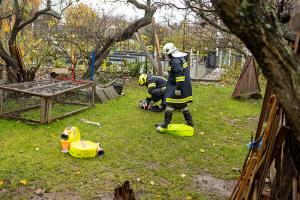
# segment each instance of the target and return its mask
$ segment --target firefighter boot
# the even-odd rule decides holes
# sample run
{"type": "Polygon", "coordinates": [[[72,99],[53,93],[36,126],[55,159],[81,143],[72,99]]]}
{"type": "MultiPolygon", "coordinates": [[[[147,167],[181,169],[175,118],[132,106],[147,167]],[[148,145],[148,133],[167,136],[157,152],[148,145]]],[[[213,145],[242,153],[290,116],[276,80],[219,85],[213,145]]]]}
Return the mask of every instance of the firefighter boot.
{"type": "Polygon", "coordinates": [[[194,126],[191,113],[190,114],[189,110],[184,110],[183,113],[186,123],[188,126],[194,127],[194,126]]]}
{"type": "Polygon", "coordinates": [[[172,118],[172,114],[174,114],[170,111],[165,111],[164,122],[157,124],[154,126],[156,127],[158,132],[160,132],[162,128],[167,128],[167,127],[170,123],[172,118]]]}

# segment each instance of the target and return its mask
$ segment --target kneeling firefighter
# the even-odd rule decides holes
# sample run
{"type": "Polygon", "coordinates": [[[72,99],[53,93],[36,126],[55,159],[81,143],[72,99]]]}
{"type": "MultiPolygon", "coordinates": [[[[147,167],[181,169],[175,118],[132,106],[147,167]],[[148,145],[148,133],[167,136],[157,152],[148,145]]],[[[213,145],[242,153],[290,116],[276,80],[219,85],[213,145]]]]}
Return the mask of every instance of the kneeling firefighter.
{"type": "Polygon", "coordinates": [[[150,110],[155,111],[161,111],[163,110],[165,106],[163,101],[166,88],[167,80],[164,78],[159,76],[155,76],[151,74],[149,75],[145,74],[141,74],[139,78],[139,85],[141,86],[145,86],[148,88],[148,92],[146,100],[146,104],[149,105],[152,100],[153,103],[150,110]]]}
{"type": "Polygon", "coordinates": [[[169,74],[167,82],[167,86],[165,94],[165,98],[166,106],[164,120],[161,124],[156,124],[157,131],[159,131],[163,128],[166,128],[170,123],[172,119],[172,114],[175,109],[180,109],[183,113],[184,119],[185,117],[186,124],[193,127],[194,126],[191,113],[190,112],[187,104],[192,102],[192,89],[190,75],[190,70],[185,58],[188,54],[178,51],[174,44],[168,42],[163,48],[163,53],[167,55],[170,60],[169,65],[170,65],[168,70],[169,74]]]}

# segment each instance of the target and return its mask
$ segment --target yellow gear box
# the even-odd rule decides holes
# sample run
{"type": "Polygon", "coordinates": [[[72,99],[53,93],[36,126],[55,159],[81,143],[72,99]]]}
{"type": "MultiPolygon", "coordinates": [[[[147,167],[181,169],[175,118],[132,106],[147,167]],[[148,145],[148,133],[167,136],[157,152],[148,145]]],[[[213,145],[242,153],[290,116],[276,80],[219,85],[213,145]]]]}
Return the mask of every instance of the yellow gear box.
{"type": "Polygon", "coordinates": [[[182,136],[193,136],[194,134],[194,128],[185,124],[169,124],[167,128],[163,128],[159,131],[162,133],[166,133],[171,135],[182,136]]]}
{"type": "Polygon", "coordinates": [[[99,149],[99,144],[97,143],[92,142],[88,141],[76,141],[71,143],[69,153],[74,157],[81,158],[85,158],[96,157],[98,149],[99,149]]]}

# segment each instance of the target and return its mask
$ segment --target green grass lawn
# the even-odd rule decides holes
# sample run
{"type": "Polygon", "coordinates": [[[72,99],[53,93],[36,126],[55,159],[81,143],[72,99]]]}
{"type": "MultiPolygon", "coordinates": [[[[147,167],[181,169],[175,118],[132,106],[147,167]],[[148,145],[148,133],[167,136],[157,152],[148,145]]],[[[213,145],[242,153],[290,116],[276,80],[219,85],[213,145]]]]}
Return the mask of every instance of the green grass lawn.
{"type": "MultiPolygon", "coordinates": [[[[194,103],[190,105],[196,127],[195,136],[186,138],[159,134],[155,132],[154,124],[163,120],[163,113],[153,113],[138,109],[138,101],[146,95],[146,88],[136,86],[131,83],[127,83],[125,90],[126,95],[105,104],[97,104],[95,108],[90,109],[81,113],[47,125],[27,125],[16,121],[0,120],[0,180],[4,180],[4,184],[0,188],[0,199],[29,199],[35,197],[34,192],[37,188],[41,188],[64,199],[75,199],[80,197],[84,199],[99,199],[112,196],[115,186],[129,180],[136,195],[141,199],[184,199],[188,197],[195,199],[211,199],[212,197],[197,190],[194,179],[198,174],[207,173],[219,178],[228,179],[238,178],[239,174],[232,168],[241,168],[247,152],[246,144],[250,138],[250,134],[255,132],[262,100],[235,101],[231,99],[232,87],[194,85],[194,103]],[[60,133],[69,125],[78,126],[81,131],[82,139],[100,142],[105,151],[104,158],[77,159],[60,152],[60,133]],[[80,118],[102,123],[103,128],[98,128],[92,125],[81,123],[80,118]],[[24,178],[28,183],[24,186],[19,183],[24,178]],[[204,153],[199,150],[204,149],[204,153]]],[[[181,112],[175,112],[173,122],[182,124],[183,118],[181,112]]]]}

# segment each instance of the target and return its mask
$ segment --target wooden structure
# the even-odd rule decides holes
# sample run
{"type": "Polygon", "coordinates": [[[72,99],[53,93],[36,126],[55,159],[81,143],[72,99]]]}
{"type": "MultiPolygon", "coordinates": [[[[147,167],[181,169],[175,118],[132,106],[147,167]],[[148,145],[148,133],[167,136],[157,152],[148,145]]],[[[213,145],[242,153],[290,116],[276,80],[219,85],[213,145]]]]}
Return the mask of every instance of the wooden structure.
{"type": "Polygon", "coordinates": [[[256,134],[252,141],[247,159],[245,161],[241,175],[241,176],[232,194],[230,200],[236,200],[249,199],[257,200],[261,199],[296,200],[300,200],[300,181],[299,177],[300,167],[300,160],[299,156],[300,150],[300,143],[289,128],[287,119],[285,117],[284,112],[276,97],[272,92],[269,84],[268,84],[260,117],[256,134]]]}
{"type": "Polygon", "coordinates": [[[105,103],[110,100],[114,99],[120,96],[116,90],[113,86],[113,84],[119,80],[119,78],[116,78],[116,79],[109,83],[103,86],[97,86],[96,89],[96,96],[95,100],[96,102],[105,103]]]}
{"type": "Polygon", "coordinates": [[[94,96],[96,89],[95,83],[91,81],[81,81],[61,80],[53,79],[50,80],[26,82],[0,86],[0,115],[1,117],[27,121],[35,123],[48,123],[56,119],[62,118],[79,112],[89,108],[95,105],[94,96]],[[54,104],[60,104],[62,105],[60,109],[62,109],[67,105],[72,105],[74,109],[65,113],[61,113],[57,116],[53,115],[54,104]],[[28,119],[22,116],[22,113],[34,110],[35,109],[39,109],[40,119],[38,120],[28,119]],[[89,97],[80,98],[85,102],[80,102],[78,94],[80,92],[89,97]],[[25,104],[30,101],[34,102],[30,106],[25,104]],[[6,109],[6,107],[10,106],[13,105],[11,110],[6,109]],[[19,104],[16,109],[16,105],[19,104]]]}

